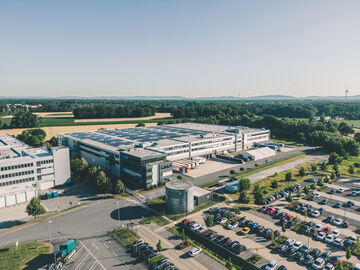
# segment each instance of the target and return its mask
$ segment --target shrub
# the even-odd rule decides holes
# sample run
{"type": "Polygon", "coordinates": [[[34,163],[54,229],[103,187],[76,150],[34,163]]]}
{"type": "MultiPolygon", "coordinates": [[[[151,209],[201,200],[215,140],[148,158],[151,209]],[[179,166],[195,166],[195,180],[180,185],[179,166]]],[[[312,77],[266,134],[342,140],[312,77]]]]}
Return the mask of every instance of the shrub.
{"type": "Polygon", "coordinates": [[[230,174],[235,174],[235,170],[230,170],[230,174]]]}
{"type": "Polygon", "coordinates": [[[241,166],[239,170],[241,171],[244,171],[244,168],[242,167],[241,166]]]}

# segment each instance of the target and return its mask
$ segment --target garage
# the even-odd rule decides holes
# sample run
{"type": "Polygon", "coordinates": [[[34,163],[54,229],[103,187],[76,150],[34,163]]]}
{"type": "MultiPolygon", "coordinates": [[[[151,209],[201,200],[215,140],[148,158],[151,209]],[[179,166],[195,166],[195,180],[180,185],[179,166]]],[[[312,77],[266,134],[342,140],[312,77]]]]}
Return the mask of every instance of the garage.
{"type": "Polygon", "coordinates": [[[26,202],[26,194],[25,192],[21,192],[21,193],[16,194],[16,198],[17,204],[26,202]]]}
{"type": "Polygon", "coordinates": [[[27,191],[26,194],[26,200],[29,201],[34,197],[35,197],[35,190],[31,191],[27,191]]]}
{"type": "Polygon", "coordinates": [[[15,205],[16,203],[16,196],[15,194],[13,195],[7,195],[6,198],[6,206],[8,206],[15,205]]]}
{"type": "Polygon", "coordinates": [[[0,197],[0,208],[2,208],[6,206],[5,201],[5,197],[0,197]]]}

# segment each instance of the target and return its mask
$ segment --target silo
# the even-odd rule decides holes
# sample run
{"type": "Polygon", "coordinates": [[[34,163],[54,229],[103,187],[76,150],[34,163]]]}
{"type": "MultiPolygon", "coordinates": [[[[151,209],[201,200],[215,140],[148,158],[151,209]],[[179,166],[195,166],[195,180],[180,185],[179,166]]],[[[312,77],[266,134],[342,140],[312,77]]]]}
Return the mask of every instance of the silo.
{"type": "Polygon", "coordinates": [[[166,187],[166,205],[168,213],[182,213],[191,212],[194,207],[194,193],[192,189],[193,185],[190,181],[184,180],[180,180],[176,179],[176,180],[168,182],[165,187],[166,187]]]}

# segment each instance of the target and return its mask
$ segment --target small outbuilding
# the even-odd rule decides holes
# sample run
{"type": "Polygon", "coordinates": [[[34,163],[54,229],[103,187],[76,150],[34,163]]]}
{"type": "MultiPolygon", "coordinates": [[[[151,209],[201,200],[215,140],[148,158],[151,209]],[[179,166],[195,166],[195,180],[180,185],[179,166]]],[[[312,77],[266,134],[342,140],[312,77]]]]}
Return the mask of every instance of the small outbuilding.
{"type": "Polygon", "coordinates": [[[237,192],[238,190],[239,192],[240,187],[239,180],[236,180],[226,184],[225,187],[225,192],[233,194],[237,192]]]}
{"type": "Polygon", "coordinates": [[[209,201],[212,200],[212,192],[208,190],[195,186],[193,186],[192,189],[193,189],[194,199],[194,206],[196,206],[198,205],[209,201]]]}
{"type": "Polygon", "coordinates": [[[267,158],[276,155],[276,151],[275,150],[268,147],[262,147],[260,148],[259,148],[251,150],[241,153],[241,156],[246,159],[255,160],[257,160],[267,158]]]}

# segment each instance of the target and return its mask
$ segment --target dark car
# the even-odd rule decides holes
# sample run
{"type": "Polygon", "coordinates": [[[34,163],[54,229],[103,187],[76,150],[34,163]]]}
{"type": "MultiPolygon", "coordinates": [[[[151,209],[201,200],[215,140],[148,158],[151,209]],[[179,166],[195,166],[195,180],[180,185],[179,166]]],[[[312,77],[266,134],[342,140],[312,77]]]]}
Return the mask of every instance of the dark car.
{"type": "Polygon", "coordinates": [[[306,255],[307,254],[310,252],[310,246],[307,244],[306,244],[302,246],[299,251],[304,254],[306,255]]]}
{"type": "Polygon", "coordinates": [[[314,261],[314,257],[310,255],[306,255],[303,260],[302,263],[305,265],[311,265],[314,261]]]}
{"type": "Polygon", "coordinates": [[[327,193],[332,194],[336,193],[335,192],[335,191],[336,190],[332,189],[327,193]]]}
{"type": "Polygon", "coordinates": [[[332,223],[335,219],[335,217],[334,216],[330,216],[326,218],[325,222],[332,223]]]}
{"type": "Polygon", "coordinates": [[[339,262],[339,257],[337,256],[331,256],[328,260],[328,262],[336,266],[339,262]]]}
{"type": "Polygon", "coordinates": [[[309,221],[307,224],[310,228],[317,226],[316,225],[313,221],[309,221]]]}
{"type": "Polygon", "coordinates": [[[326,262],[327,260],[331,255],[331,252],[330,251],[326,251],[319,257],[323,258],[326,262]]]}
{"type": "Polygon", "coordinates": [[[328,199],[324,199],[320,202],[319,203],[319,204],[326,205],[328,203],[328,199]]]}
{"type": "Polygon", "coordinates": [[[241,252],[245,251],[246,250],[246,246],[242,245],[238,245],[240,246],[236,246],[233,250],[234,253],[239,254],[241,252]]]}
{"type": "Polygon", "coordinates": [[[218,243],[219,243],[225,239],[226,237],[223,235],[221,235],[217,237],[214,241],[218,243]]]}
{"type": "Polygon", "coordinates": [[[318,248],[314,248],[311,252],[310,255],[311,255],[315,258],[317,258],[321,253],[321,252],[318,248]]]}
{"type": "Polygon", "coordinates": [[[324,214],[325,213],[325,209],[324,208],[320,208],[317,210],[321,213],[319,214],[324,214]]]}
{"type": "Polygon", "coordinates": [[[262,233],[264,232],[265,228],[264,226],[258,226],[256,230],[257,232],[261,234],[262,233]]]}
{"type": "Polygon", "coordinates": [[[279,230],[275,230],[274,233],[274,239],[278,238],[281,234],[279,230]]]}
{"type": "Polygon", "coordinates": [[[276,270],[287,270],[287,268],[283,265],[282,265],[276,270]]]}
{"type": "Polygon", "coordinates": [[[296,252],[297,251],[296,248],[292,247],[290,248],[286,251],[286,256],[291,257],[289,256],[293,256],[296,252]]]}
{"type": "Polygon", "coordinates": [[[285,253],[289,248],[289,246],[282,244],[278,246],[277,251],[280,253],[285,253]]]}
{"type": "Polygon", "coordinates": [[[293,260],[299,261],[303,259],[304,258],[304,254],[298,251],[298,252],[295,253],[293,257],[295,259],[293,260]]]}

